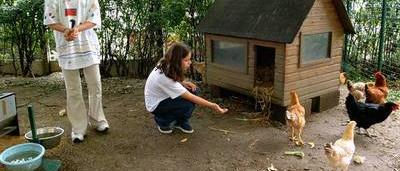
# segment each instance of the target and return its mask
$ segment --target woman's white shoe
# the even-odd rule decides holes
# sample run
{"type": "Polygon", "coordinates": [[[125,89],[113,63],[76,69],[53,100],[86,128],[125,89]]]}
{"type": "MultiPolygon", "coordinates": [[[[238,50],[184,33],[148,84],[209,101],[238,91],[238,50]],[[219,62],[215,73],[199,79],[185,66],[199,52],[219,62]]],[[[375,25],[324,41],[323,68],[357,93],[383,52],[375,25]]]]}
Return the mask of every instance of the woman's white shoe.
{"type": "Polygon", "coordinates": [[[78,143],[83,142],[84,138],[84,135],[79,133],[71,132],[71,138],[73,143],[78,143]]]}

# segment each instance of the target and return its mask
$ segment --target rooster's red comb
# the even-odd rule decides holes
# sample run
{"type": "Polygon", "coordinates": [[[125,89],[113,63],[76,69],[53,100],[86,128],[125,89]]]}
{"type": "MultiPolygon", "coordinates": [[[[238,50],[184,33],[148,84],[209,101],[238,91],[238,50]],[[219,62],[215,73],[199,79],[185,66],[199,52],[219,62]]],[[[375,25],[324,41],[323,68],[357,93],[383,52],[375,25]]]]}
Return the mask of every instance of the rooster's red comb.
{"type": "Polygon", "coordinates": [[[374,76],[377,77],[384,77],[384,76],[380,71],[376,71],[378,72],[375,72],[374,76]]]}

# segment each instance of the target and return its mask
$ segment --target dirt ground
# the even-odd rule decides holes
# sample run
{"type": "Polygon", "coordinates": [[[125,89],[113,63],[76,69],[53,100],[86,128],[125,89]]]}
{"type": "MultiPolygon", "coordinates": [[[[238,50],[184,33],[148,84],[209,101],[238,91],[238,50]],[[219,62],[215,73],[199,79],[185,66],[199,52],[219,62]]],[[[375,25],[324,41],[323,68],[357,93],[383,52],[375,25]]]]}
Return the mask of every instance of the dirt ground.
{"type": "MultiPolygon", "coordinates": [[[[323,144],[334,141],[340,137],[344,127],[340,124],[348,119],[344,106],[344,98],[347,94],[345,87],[341,88],[341,94],[340,105],[327,111],[307,116],[307,122],[303,136],[304,141],[315,143],[315,147],[311,148],[307,145],[303,147],[296,147],[288,140],[284,125],[274,123],[273,126],[265,126],[256,122],[245,121],[241,119],[249,116],[245,113],[251,111],[252,106],[234,98],[211,98],[231,110],[225,115],[218,115],[208,109],[199,107],[195,110],[192,122],[195,132],[189,135],[176,130],[170,135],[163,135],[157,131],[151,114],[145,110],[143,92],[145,80],[125,79],[115,78],[103,79],[103,102],[105,112],[111,127],[107,135],[96,133],[93,129],[89,129],[85,141],[80,144],[72,144],[70,138],[70,125],[66,116],[59,116],[58,112],[66,107],[65,89],[62,80],[55,74],[51,76],[33,79],[29,78],[0,77],[0,92],[16,92],[19,120],[22,133],[28,132],[29,126],[26,104],[33,103],[37,127],[58,126],[66,130],[60,145],[45,152],[45,158],[62,160],[62,170],[70,171],[77,170],[89,171],[112,170],[181,170],[206,171],[235,170],[257,171],[266,170],[273,164],[278,170],[330,170],[323,149],[323,144]],[[300,150],[306,154],[303,158],[284,155],[284,151],[300,150]]],[[[361,171],[374,170],[385,171],[400,170],[400,160],[398,143],[400,145],[400,114],[394,113],[386,121],[371,128],[378,137],[371,138],[361,135],[355,135],[356,154],[367,157],[362,165],[352,163],[348,170],[361,171]]],[[[23,137],[7,137],[0,138],[0,151],[14,144],[25,142],[23,137]]],[[[211,99],[209,92],[203,90],[203,95],[211,99]]]]}

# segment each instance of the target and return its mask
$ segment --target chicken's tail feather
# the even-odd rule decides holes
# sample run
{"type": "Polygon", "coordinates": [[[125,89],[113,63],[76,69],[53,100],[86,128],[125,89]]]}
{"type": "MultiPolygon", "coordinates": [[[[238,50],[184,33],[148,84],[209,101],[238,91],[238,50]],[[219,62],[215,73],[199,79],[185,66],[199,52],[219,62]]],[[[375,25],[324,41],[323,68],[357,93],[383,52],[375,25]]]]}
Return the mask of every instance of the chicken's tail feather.
{"type": "Polygon", "coordinates": [[[369,89],[369,85],[367,84],[365,84],[365,89],[364,87],[365,95],[366,99],[369,99],[370,95],[369,93],[371,93],[367,90],[369,89]]]}
{"type": "Polygon", "coordinates": [[[350,92],[353,91],[354,87],[353,86],[353,82],[349,80],[347,80],[346,83],[347,87],[350,92]]]}
{"type": "Polygon", "coordinates": [[[352,94],[350,92],[346,99],[345,104],[349,118],[350,118],[351,121],[353,117],[353,116],[358,113],[359,113],[358,108],[358,106],[356,100],[352,94]]]}
{"type": "Polygon", "coordinates": [[[327,156],[331,156],[334,152],[334,150],[332,146],[332,143],[328,143],[324,145],[324,149],[325,153],[327,156]]]}
{"type": "Polygon", "coordinates": [[[345,72],[341,72],[339,76],[339,80],[341,85],[347,84],[345,83],[348,81],[347,74],[345,72]]]}

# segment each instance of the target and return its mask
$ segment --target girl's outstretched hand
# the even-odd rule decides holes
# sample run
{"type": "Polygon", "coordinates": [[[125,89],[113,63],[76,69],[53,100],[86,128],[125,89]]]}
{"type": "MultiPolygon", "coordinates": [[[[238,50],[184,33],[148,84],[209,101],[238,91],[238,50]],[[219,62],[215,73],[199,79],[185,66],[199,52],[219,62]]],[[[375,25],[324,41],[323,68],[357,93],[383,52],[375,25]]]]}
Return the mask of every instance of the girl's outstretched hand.
{"type": "Polygon", "coordinates": [[[229,110],[226,108],[222,108],[218,105],[219,104],[213,103],[212,109],[219,113],[219,114],[223,114],[227,112],[229,110]]]}

